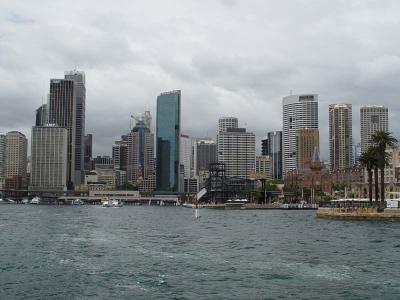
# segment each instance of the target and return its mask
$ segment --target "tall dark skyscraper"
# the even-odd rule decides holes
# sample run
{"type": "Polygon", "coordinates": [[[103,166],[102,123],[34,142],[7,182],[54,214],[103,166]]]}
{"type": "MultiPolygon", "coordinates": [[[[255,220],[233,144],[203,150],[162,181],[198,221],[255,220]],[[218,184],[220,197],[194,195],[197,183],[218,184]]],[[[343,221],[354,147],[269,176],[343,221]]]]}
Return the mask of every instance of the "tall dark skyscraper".
{"type": "Polygon", "coordinates": [[[92,167],[92,143],[93,138],[92,134],[86,134],[84,138],[84,170],[87,171],[91,171],[92,167]]]}
{"type": "Polygon", "coordinates": [[[73,80],[74,82],[75,99],[73,120],[75,128],[73,128],[73,136],[74,142],[72,152],[73,150],[73,165],[74,175],[73,182],[77,185],[84,182],[84,148],[85,126],[85,103],[86,97],[85,76],[84,72],[75,70],[71,71],[65,72],[65,80],[73,80]]]}
{"type": "Polygon", "coordinates": [[[36,112],[35,126],[44,126],[48,123],[47,116],[48,116],[47,109],[47,104],[42,104],[36,111],[36,112]]]}
{"type": "Polygon", "coordinates": [[[83,178],[84,156],[84,142],[85,120],[85,76],[83,72],[73,71],[65,73],[65,79],[50,79],[49,111],[48,114],[49,118],[48,122],[68,129],[68,156],[67,173],[68,189],[72,189],[76,186],[82,183],[83,178]]]}
{"type": "Polygon", "coordinates": [[[179,163],[180,153],[180,149],[179,145],[180,135],[181,95],[181,91],[177,90],[160,94],[157,98],[156,136],[157,157],[156,182],[156,190],[162,192],[179,193],[179,188],[180,162],[179,163]]]}
{"type": "Polygon", "coordinates": [[[267,133],[267,137],[262,140],[262,155],[265,156],[267,155],[271,157],[271,173],[272,179],[282,179],[282,171],[283,167],[282,156],[282,131],[273,131],[267,133]]]}

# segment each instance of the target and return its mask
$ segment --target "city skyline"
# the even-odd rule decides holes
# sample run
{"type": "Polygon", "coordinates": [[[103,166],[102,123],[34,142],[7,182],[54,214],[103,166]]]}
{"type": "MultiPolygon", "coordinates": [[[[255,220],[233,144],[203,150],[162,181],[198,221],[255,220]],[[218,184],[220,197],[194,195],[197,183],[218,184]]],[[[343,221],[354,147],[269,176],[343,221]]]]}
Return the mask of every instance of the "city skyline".
{"type": "Polygon", "coordinates": [[[0,25],[3,76],[0,82],[0,98],[5,109],[0,112],[2,133],[18,129],[29,137],[34,112],[48,92],[48,78],[59,78],[62,71],[77,68],[85,71],[87,78],[87,132],[94,135],[94,155],[109,153],[109,145],[128,128],[130,114],[147,110],[155,114],[155,98],[160,91],[181,89],[185,99],[182,104],[182,131],[195,137],[214,136],[217,129],[217,118],[226,115],[237,116],[257,137],[257,145],[266,132],[280,130],[281,98],[291,93],[318,93],[319,100],[320,130],[321,142],[321,158],[328,160],[328,105],[332,103],[349,103],[353,105],[353,137],[359,142],[359,107],[365,104],[382,104],[389,107],[390,128],[398,128],[400,123],[392,117],[398,113],[396,75],[400,68],[396,54],[400,48],[395,38],[395,26],[388,26],[397,23],[396,7],[400,6],[398,2],[387,2],[379,6],[369,3],[357,3],[351,4],[335,2],[304,7],[301,3],[286,2],[274,3],[255,3],[251,6],[239,1],[187,2],[178,5],[162,3],[144,3],[112,9],[106,4],[96,4],[96,13],[92,11],[93,3],[87,2],[78,7],[71,7],[65,2],[44,2],[45,10],[39,10],[32,2],[22,6],[11,1],[2,1],[1,7],[0,25]],[[168,49],[160,46],[167,43],[171,44],[168,49]],[[369,17],[363,18],[356,17],[361,13],[369,17]],[[103,16],[108,15],[106,27],[103,16]],[[277,113],[266,116],[271,111],[277,113]]]}

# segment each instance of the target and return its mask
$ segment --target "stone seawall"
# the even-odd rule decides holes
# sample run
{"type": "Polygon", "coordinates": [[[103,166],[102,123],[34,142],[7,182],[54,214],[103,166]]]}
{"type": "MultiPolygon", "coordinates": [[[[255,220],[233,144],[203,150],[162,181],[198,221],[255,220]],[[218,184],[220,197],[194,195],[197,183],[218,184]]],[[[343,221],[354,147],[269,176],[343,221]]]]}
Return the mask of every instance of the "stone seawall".
{"type": "Polygon", "coordinates": [[[324,219],[347,220],[393,220],[400,221],[400,209],[386,209],[382,212],[378,212],[378,208],[326,208],[322,207],[317,210],[316,217],[324,219]]]}

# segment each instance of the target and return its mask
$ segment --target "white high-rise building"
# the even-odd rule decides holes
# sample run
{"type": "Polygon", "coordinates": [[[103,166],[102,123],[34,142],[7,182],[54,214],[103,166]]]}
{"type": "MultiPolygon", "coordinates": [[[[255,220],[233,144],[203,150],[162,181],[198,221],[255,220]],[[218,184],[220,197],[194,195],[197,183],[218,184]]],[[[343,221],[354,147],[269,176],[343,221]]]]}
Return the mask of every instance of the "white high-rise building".
{"type": "Polygon", "coordinates": [[[291,170],[297,170],[297,134],[299,129],[318,129],[318,95],[314,94],[302,94],[300,95],[291,95],[283,98],[283,141],[282,145],[283,155],[283,174],[291,170]]]}
{"type": "Polygon", "coordinates": [[[219,119],[219,132],[223,132],[227,130],[229,128],[238,128],[238,118],[234,117],[223,117],[219,119]]]}
{"type": "Polygon", "coordinates": [[[352,137],[352,104],[330,104],[329,107],[329,135],[330,157],[330,166],[331,170],[335,170],[344,168],[351,167],[353,163],[352,154],[353,156],[352,137]]]}
{"type": "Polygon", "coordinates": [[[249,178],[251,174],[255,171],[255,135],[251,132],[246,132],[246,128],[236,128],[228,127],[225,131],[219,132],[217,137],[218,161],[225,164],[226,172],[226,176],[231,177],[249,178]]]}
{"type": "Polygon", "coordinates": [[[373,134],[377,131],[388,131],[388,108],[381,105],[368,105],[361,107],[360,112],[361,134],[361,151],[363,152],[367,149],[373,145],[370,140],[373,134]]]}
{"type": "Polygon", "coordinates": [[[191,176],[191,164],[192,148],[192,144],[191,139],[188,135],[182,134],[180,136],[180,164],[183,165],[184,177],[185,178],[190,178],[191,176]]]}
{"type": "Polygon", "coordinates": [[[31,159],[32,167],[30,181],[30,189],[42,189],[47,190],[51,189],[58,190],[67,190],[67,177],[68,155],[68,131],[65,127],[49,126],[37,126],[32,128],[31,159]]]}

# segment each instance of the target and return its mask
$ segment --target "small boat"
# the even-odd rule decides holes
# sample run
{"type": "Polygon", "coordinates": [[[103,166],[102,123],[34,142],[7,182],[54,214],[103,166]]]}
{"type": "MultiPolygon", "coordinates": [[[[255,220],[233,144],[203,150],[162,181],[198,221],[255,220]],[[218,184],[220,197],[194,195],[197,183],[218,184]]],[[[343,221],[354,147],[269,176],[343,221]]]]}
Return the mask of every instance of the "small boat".
{"type": "Polygon", "coordinates": [[[28,204],[29,202],[29,200],[25,198],[25,199],[22,200],[22,204],[28,204]]]}
{"type": "Polygon", "coordinates": [[[31,204],[39,204],[40,202],[40,198],[39,197],[35,197],[28,203],[31,204]]]}
{"type": "Polygon", "coordinates": [[[84,203],[81,199],[77,198],[79,199],[75,199],[70,203],[73,205],[78,205],[76,206],[83,205],[84,205],[84,203]]]}
{"type": "Polygon", "coordinates": [[[15,200],[9,199],[7,200],[9,204],[14,204],[17,202],[15,200]]]}
{"type": "Polygon", "coordinates": [[[236,199],[234,200],[228,200],[225,204],[225,209],[231,209],[229,210],[236,209],[245,209],[245,204],[249,201],[246,199],[236,199]]]}
{"type": "Polygon", "coordinates": [[[102,207],[121,207],[123,206],[123,202],[119,200],[103,200],[102,203],[102,207]]]}

